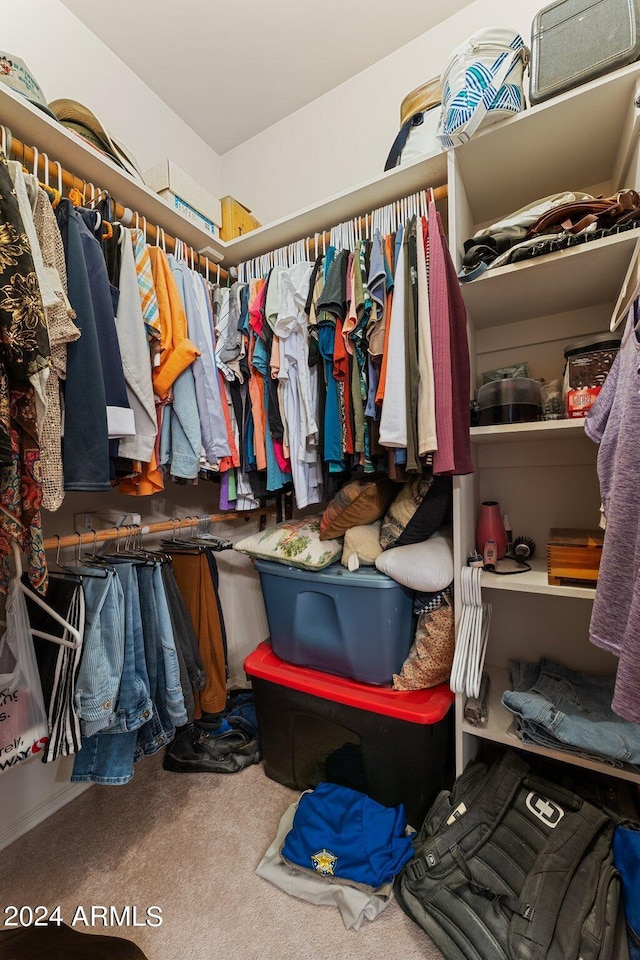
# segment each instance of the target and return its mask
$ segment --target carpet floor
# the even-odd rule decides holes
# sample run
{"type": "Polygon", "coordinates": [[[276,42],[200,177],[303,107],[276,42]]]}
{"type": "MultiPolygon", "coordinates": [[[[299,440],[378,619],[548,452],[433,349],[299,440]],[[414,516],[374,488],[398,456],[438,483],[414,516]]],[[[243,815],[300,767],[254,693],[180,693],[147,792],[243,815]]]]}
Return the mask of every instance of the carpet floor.
{"type": "MultiPolygon", "coordinates": [[[[162,926],[97,927],[92,931],[124,936],[136,942],[152,960],[378,960],[382,957],[409,960],[441,960],[441,955],[424,933],[394,902],[373,922],[365,921],[359,932],[347,931],[336,907],[312,905],[291,897],[255,875],[255,868],[274,836],[281,815],[298,794],[266,778],[260,764],[233,775],[175,774],[162,770],[160,755],[140,762],[133,781],[123,788],[95,786],[3,851],[0,875],[0,912],[6,905],[60,907],[61,918],[69,924],[80,906],[90,920],[90,906],[137,907],[137,923],[144,922],[146,908],[157,905],[162,911],[162,926]]],[[[76,929],[86,931],[81,913],[76,929]]]]}

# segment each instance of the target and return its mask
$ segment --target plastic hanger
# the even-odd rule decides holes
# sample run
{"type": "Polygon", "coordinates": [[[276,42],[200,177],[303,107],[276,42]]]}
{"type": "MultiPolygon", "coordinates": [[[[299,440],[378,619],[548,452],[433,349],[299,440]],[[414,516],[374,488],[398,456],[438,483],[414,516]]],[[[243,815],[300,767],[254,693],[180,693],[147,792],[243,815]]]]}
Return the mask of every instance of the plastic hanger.
{"type": "Polygon", "coordinates": [[[630,263],[617,300],[610,322],[610,330],[615,331],[626,319],[634,301],[640,292],[640,240],[638,240],[634,248],[630,263]]]}
{"type": "MultiPolygon", "coordinates": [[[[16,542],[11,542],[15,565],[15,576],[18,586],[22,593],[40,607],[56,622],[62,626],[74,639],[73,641],[36,629],[30,629],[32,635],[51,641],[59,645],[68,647],[72,649],[78,649],[82,644],[83,639],[78,629],[66,620],[37,594],[22,581],[22,560],[20,548],[16,542]]],[[[0,620],[0,624],[6,626],[6,620],[0,620]]]]}

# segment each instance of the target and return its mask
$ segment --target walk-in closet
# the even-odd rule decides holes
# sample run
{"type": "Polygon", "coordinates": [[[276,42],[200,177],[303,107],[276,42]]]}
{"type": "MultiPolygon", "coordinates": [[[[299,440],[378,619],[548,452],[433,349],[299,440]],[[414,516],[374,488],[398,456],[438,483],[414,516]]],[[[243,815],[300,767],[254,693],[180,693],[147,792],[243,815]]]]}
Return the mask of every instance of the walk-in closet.
{"type": "Polygon", "coordinates": [[[286,0],[234,5],[113,0],[0,0],[0,768],[0,960],[232,960],[298,958],[441,960],[636,960],[640,955],[640,457],[640,8],[635,0],[463,0],[327,3],[320,9],[286,0]]]}

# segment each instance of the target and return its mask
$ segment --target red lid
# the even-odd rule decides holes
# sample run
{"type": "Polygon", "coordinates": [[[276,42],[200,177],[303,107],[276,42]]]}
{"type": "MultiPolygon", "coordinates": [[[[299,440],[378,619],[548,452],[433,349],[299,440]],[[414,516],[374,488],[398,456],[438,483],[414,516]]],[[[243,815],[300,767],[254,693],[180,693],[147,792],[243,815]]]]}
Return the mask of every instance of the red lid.
{"type": "Polygon", "coordinates": [[[264,641],[244,660],[244,669],[248,675],[324,699],[413,723],[432,724],[442,721],[454,700],[454,696],[447,684],[416,691],[396,691],[389,688],[360,683],[313,669],[291,665],[283,661],[273,653],[270,643],[264,641]]]}

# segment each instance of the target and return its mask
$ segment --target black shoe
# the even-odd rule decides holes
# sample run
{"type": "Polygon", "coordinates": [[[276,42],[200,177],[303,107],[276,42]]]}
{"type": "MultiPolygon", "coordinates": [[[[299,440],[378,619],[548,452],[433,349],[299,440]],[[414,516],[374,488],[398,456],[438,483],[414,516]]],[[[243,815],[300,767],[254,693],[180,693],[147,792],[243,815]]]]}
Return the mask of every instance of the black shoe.
{"type": "Polygon", "coordinates": [[[245,738],[244,743],[236,745],[236,752],[219,748],[216,738],[205,731],[193,727],[186,730],[175,739],[166,750],[163,761],[163,768],[172,772],[190,772],[235,773],[254,763],[258,763],[261,757],[258,739],[249,740],[245,738]]]}

